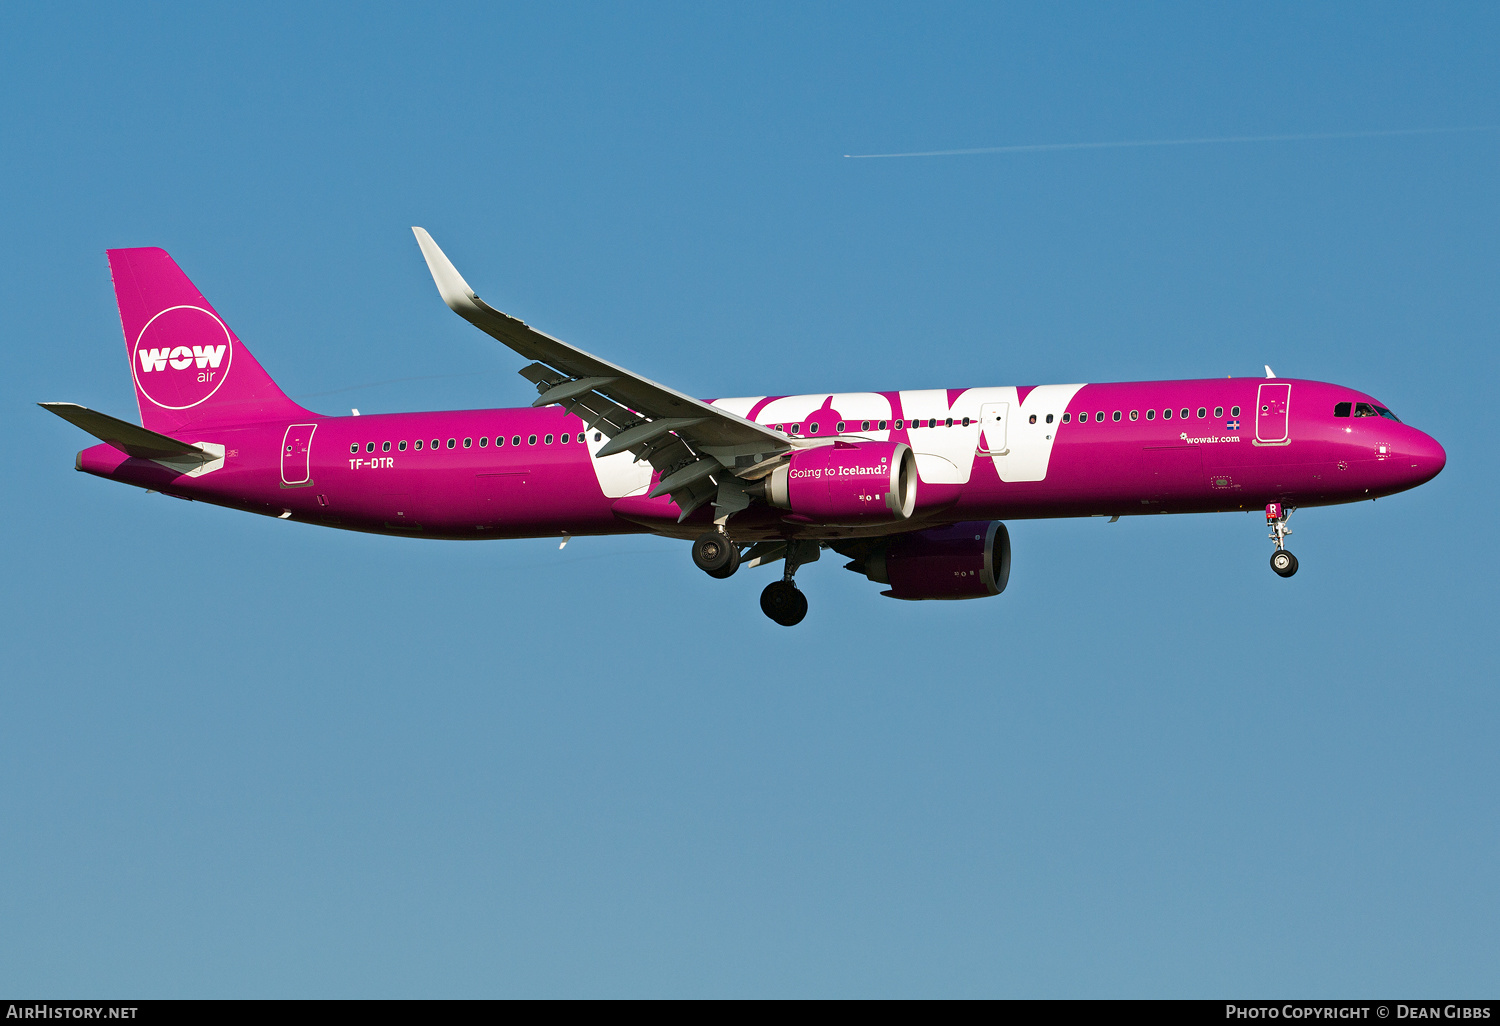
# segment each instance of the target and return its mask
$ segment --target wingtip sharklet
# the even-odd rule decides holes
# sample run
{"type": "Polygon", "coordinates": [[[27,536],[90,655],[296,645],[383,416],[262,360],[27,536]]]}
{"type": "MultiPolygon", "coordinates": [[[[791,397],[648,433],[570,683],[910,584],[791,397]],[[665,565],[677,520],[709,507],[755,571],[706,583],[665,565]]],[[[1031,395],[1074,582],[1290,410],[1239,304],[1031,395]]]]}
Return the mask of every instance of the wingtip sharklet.
{"type": "Polygon", "coordinates": [[[451,309],[461,314],[475,310],[474,302],[478,299],[477,293],[472,289],[424,228],[413,225],[412,229],[430,272],[442,298],[451,309]]]}

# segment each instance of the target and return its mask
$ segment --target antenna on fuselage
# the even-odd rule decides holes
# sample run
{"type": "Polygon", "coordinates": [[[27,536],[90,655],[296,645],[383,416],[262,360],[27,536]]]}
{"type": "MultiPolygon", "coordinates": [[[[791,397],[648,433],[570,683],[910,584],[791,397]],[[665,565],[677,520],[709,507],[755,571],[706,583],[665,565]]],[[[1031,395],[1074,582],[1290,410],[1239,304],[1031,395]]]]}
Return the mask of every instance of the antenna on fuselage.
{"type": "Polygon", "coordinates": [[[1269,365],[1265,365],[1266,377],[1269,378],[1275,378],[1276,376],[1273,371],[1269,365]]]}

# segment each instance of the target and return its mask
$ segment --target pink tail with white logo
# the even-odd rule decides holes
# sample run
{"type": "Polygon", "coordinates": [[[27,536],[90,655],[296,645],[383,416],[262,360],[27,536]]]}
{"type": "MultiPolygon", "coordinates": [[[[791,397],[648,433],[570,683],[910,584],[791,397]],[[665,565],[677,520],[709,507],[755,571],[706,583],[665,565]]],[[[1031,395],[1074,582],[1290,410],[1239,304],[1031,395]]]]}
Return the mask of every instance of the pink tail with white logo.
{"type": "Polygon", "coordinates": [[[302,418],[309,414],[285,395],[168,254],[160,248],[110,249],[108,255],[143,426],[156,432],[171,433],[191,426],[302,418]]]}

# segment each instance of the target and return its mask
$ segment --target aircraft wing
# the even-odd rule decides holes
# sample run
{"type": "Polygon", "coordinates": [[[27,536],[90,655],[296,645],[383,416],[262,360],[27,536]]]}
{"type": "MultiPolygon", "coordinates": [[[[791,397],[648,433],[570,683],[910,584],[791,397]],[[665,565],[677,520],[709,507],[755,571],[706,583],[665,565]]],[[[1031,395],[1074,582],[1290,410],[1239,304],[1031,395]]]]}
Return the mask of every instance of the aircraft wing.
{"type": "MultiPolygon", "coordinates": [[[[479,298],[424,229],[412,228],[442,298],[453,311],[534,363],[519,372],[536,385],[540,394],[532,406],[558,404],[582,418],[589,429],[608,436],[597,456],[629,451],[661,472],[661,485],[651,494],[670,494],[685,516],[719,495],[723,481],[738,467],[753,477],[770,471],[768,460],[794,447],[790,439],[774,430],[664,386],[536,330],[521,321],[495,309],[479,298]]],[[[742,508],[737,499],[724,495],[719,504],[742,508]]]]}

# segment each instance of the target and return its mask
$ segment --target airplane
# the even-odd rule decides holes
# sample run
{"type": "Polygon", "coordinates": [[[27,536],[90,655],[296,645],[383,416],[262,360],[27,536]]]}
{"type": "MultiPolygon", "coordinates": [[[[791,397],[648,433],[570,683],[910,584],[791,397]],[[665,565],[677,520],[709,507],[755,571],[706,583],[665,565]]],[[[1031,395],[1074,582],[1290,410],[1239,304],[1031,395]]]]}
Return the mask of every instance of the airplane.
{"type": "Polygon", "coordinates": [[[69,402],[39,404],[101,440],[76,454],[76,470],[163,494],[325,527],[412,538],[502,539],[647,533],[690,541],[694,564],[714,579],[779,562],[783,573],[760,594],[763,613],[785,627],[801,622],[809,609],[794,574],[829,549],[896,600],[957,600],[999,595],[1010,580],[1011,546],[1005,520],[1265,510],[1275,574],[1290,579],[1299,564],[1284,542],[1296,508],[1364,501],[1410,489],[1435,477],[1447,462],[1443,447],[1368,394],[1339,385],[1303,379],[1244,378],[836,393],[698,400],[543,333],[482,301],[424,229],[412,229],[441,297],[449,308],[529,361],[519,372],[539,393],[530,407],[344,416],[313,414],[288,398],[167,253],[156,247],[107,251],[142,423],[138,425],[69,402]]]}

